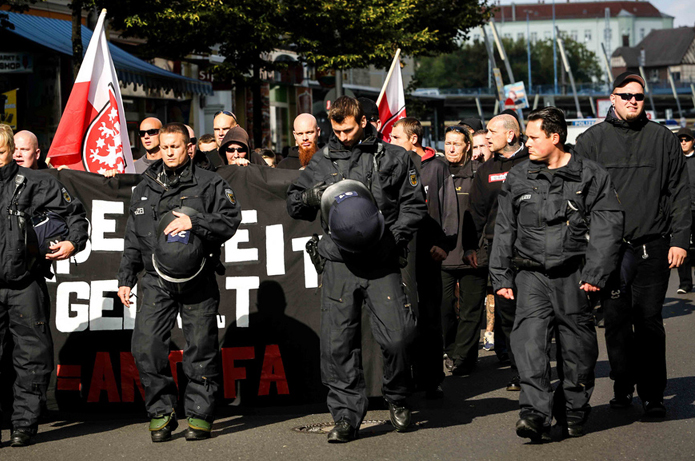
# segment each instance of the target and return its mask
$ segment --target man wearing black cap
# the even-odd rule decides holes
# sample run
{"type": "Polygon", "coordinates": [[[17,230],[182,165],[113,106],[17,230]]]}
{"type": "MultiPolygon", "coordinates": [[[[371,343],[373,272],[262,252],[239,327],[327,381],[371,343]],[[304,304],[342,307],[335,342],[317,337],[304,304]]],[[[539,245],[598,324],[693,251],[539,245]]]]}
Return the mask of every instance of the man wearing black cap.
{"type": "Polygon", "coordinates": [[[361,362],[360,330],[362,304],[366,305],[371,318],[372,334],[381,347],[384,360],[384,374],[382,392],[389,406],[391,421],[397,431],[405,431],[411,422],[411,415],[405,399],[413,392],[408,348],[414,337],[416,322],[402,283],[400,267],[408,243],[427,212],[424,193],[416,167],[405,149],[380,141],[376,135],[376,129],[368,122],[358,101],[348,96],[336,99],[328,114],[333,132],[326,147],[315,154],[310,163],[288,190],[287,207],[292,218],[313,221],[321,207],[323,237],[318,244],[318,253],[325,262],[323,272],[321,310],[321,370],[323,383],[329,388],[327,404],[336,425],[328,435],[328,443],[344,443],[356,438],[368,404],[361,362]],[[371,197],[349,188],[335,192],[335,185],[346,179],[359,181],[371,197]]]}
{"type": "Polygon", "coordinates": [[[610,97],[612,105],[604,122],[593,126],[579,138],[575,152],[600,164],[607,169],[616,188],[625,212],[625,224],[619,269],[613,273],[602,293],[604,313],[606,342],[614,387],[614,398],[609,402],[612,409],[631,406],[635,384],[647,417],[663,418],[667,412],[662,402],[667,380],[665,353],[665,332],[663,324],[662,309],[668,285],[670,269],[681,265],[687,254],[691,227],[690,196],[686,166],[677,138],[665,127],[649,121],[644,112],[644,81],[640,75],[632,72],[626,72],[616,77],[610,97]]]}
{"type": "Polygon", "coordinates": [[[218,340],[217,313],[219,298],[215,270],[219,268],[220,245],[233,236],[240,222],[240,207],[230,186],[217,174],[197,167],[188,154],[190,143],[188,131],[183,124],[171,123],[160,130],[161,159],[152,164],[143,174],[143,179],[133,191],[125,237],[125,246],[118,276],[119,285],[118,296],[126,307],[131,305],[131,289],[136,284],[138,275],[144,268],[145,272],[140,281],[140,302],[132,337],[132,351],[145,392],[145,407],[151,419],[149,429],[153,443],[170,440],[178,424],[175,413],[178,391],[168,361],[171,331],[180,313],[186,344],[183,354],[183,369],[188,381],[185,404],[188,427],[185,436],[186,440],[209,439],[214,415],[215,397],[219,388],[218,340]]]}
{"type": "Polygon", "coordinates": [[[376,130],[379,135],[379,139],[381,139],[380,135],[381,135],[380,131],[382,124],[382,122],[379,117],[379,113],[378,108],[375,102],[367,97],[362,97],[357,99],[363,109],[364,114],[368,121],[376,130]]]}
{"type": "MultiPolygon", "coordinates": [[[[693,131],[683,126],[676,134],[678,138],[684,155],[688,173],[690,188],[690,198],[691,216],[695,218],[695,156],[693,131]]],[[[679,277],[679,287],[677,291],[678,294],[685,294],[691,292],[693,287],[692,272],[692,264],[689,255],[678,269],[679,277]]],[[[695,229],[691,229],[691,242],[692,238],[695,233],[695,229]]],[[[695,227],[695,219],[693,220],[692,220],[695,227]]]]}

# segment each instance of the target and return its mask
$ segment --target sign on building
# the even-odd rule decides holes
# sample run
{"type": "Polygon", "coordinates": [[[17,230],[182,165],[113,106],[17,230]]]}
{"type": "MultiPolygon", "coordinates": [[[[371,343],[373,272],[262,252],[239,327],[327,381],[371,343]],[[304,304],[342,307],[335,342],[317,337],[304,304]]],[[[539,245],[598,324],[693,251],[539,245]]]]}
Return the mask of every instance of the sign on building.
{"type": "Polygon", "coordinates": [[[0,73],[29,73],[33,72],[33,56],[26,53],[4,53],[0,52],[0,73]]]}

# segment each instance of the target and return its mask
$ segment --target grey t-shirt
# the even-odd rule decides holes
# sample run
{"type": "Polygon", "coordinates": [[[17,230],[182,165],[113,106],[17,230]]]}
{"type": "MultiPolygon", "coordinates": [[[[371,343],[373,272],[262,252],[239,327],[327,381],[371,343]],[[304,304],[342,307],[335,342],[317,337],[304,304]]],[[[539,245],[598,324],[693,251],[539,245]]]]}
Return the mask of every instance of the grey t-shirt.
{"type": "Polygon", "coordinates": [[[146,154],[134,162],[134,167],[137,174],[141,174],[145,172],[150,165],[151,165],[158,160],[148,159],[146,154]]]}

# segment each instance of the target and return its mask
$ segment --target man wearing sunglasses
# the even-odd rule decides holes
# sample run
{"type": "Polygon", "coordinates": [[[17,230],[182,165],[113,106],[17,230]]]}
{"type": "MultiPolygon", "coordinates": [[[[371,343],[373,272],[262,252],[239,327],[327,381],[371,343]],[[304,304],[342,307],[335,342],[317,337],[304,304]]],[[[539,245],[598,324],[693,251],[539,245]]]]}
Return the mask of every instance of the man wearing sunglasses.
{"type": "Polygon", "coordinates": [[[162,123],[159,119],[152,117],[148,117],[141,122],[139,130],[139,136],[146,153],[136,161],[134,163],[135,170],[137,174],[142,174],[148,167],[161,158],[160,144],[159,137],[159,132],[162,127],[162,123]]]}
{"type": "Polygon", "coordinates": [[[662,309],[668,285],[671,268],[679,267],[686,258],[691,226],[690,196],[686,166],[678,140],[668,128],[648,120],[644,111],[644,79],[634,72],[625,72],[615,79],[610,99],[613,104],[604,122],[593,126],[580,137],[575,148],[576,153],[599,163],[607,169],[616,188],[625,212],[625,223],[619,268],[612,274],[601,294],[604,311],[606,342],[614,387],[614,397],[610,402],[611,408],[625,408],[631,406],[635,384],[647,418],[663,418],[667,412],[662,400],[667,381],[665,351],[665,332],[663,324],[662,309]]]}
{"type": "MultiPolygon", "coordinates": [[[[691,216],[695,215],[695,152],[693,131],[688,128],[682,127],[676,134],[683,152],[688,173],[690,188],[691,206],[691,216]]],[[[693,287],[692,272],[692,263],[689,255],[685,260],[682,266],[678,268],[679,278],[679,287],[677,291],[678,294],[685,294],[691,292],[693,287]]],[[[691,238],[695,231],[691,230],[691,238]]]]}

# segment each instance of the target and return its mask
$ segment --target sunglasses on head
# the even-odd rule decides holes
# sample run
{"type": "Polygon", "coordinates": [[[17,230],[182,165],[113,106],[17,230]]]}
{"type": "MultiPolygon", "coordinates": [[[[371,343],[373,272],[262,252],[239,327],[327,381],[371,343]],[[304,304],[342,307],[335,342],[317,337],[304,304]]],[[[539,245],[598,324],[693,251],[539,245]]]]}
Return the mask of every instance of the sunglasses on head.
{"type": "Polygon", "coordinates": [[[226,110],[222,110],[215,113],[213,117],[214,118],[221,114],[232,117],[237,124],[238,122],[236,116],[231,112],[226,110]]]}
{"type": "Polygon", "coordinates": [[[615,93],[615,95],[620,97],[621,99],[625,101],[629,101],[634,97],[636,101],[640,102],[644,100],[646,96],[642,93],[635,94],[631,93],[615,93]]]}
{"type": "Polygon", "coordinates": [[[158,129],[150,129],[148,130],[140,130],[139,132],[139,136],[141,137],[145,137],[146,135],[153,136],[158,135],[160,130],[158,129]]]}
{"type": "Polygon", "coordinates": [[[241,147],[240,148],[234,147],[228,147],[226,150],[226,152],[231,153],[246,153],[247,151],[245,148],[241,147]]]}
{"type": "Polygon", "coordinates": [[[464,127],[460,125],[454,125],[446,128],[445,133],[453,132],[457,132],[467,137],[470,135],[469,130],[464,127]]]}

